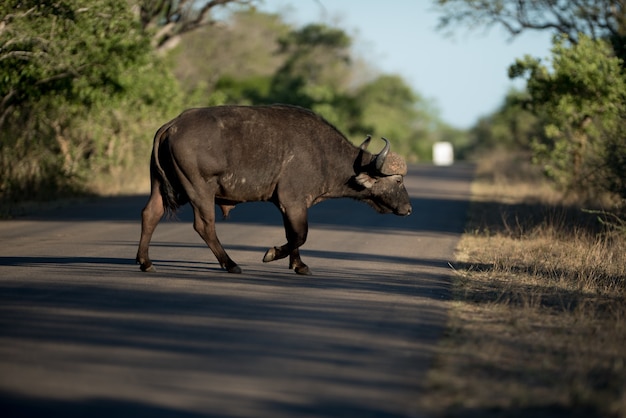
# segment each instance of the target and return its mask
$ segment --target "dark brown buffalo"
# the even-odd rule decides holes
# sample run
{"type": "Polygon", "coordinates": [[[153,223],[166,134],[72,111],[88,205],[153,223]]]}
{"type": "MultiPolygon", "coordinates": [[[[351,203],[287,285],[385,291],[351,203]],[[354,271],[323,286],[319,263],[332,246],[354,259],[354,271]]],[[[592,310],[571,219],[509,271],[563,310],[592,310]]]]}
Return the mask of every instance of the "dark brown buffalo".
{"type": "Polygon", "coordinates": [[[208,245],[223,268],[232,273],[240,273],[241,269],[227,254],[217,238],[215,227],[215,204],[220,205],[225,215],[237,203],[256,201],[272,201],[283,214],[287,243],[279,247],[269,248],[263,259],[264,263],[289,256],[289,266],[300,274],[310,274],[310,269],[300,260],[299,249],[306,241],[308,229],[307,211],[312,205],[330,198],[348,197],[366,202],[379,212],[410,215],[412,207],[402,180],[408,169],[403,159],[389,150],[389,142],[383,138],[385,145],[380,154],[374,155],[366,151],[370,137],[359,147],[354,146],[337,129],[313,112],[294,106],[274,105],[270,106],[222,106],[187,110],[160,128],[155,135],[151,163],[151,195],[142,213],[142,231],[136,260],[144,271],[155,271],[147,251],[154,230],[166,211],[172,212],[189,202],[194,210],[194,228],[208,245]]]}

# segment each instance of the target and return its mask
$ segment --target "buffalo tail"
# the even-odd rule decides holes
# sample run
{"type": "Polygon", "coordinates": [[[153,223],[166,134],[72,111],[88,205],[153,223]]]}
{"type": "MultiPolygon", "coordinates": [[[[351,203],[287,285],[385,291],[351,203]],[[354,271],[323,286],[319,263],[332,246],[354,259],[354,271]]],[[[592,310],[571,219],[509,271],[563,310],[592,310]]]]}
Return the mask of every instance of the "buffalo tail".
{"type": "Polygon", "coordinates": [[[158,179],[160,186],[160,190],[167,218],[168,217],[174,217],[179,207],[180,207],[188,202],[188,198],[182,187],[176,179],[172,157],[169,151],[167,132],[170,124],[166,124],[155,133],[151,166],[152,175],[158,179]],[[166,170],[172,174],[173,182],[168,177],[166,170]],[[159,155],[159,150],[163,146],[165,152],[159,155]]]}

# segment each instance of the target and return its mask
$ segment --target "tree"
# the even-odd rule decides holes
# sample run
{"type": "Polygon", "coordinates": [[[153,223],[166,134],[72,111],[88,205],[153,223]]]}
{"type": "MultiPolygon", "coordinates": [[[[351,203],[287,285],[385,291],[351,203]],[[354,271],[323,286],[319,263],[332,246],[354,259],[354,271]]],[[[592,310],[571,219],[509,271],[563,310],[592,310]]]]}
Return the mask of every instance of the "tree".
{"type": "Polygon", "coordinates": [[[526,78],[529,97],[528,106],[544,126],[543,133],[534,137],[533,146],[536,161],[544,165],[547,174],[564,187],[592,196],[608,191],[620,197],[626,204],[626,174],[625,139],[621,133],[626,127],[626,8],[626,2],[622,0],[522,0],[512,1],[490,0],[436,0],[443,13],[440,27],[448,27],[456,23],[491,26],[496,24],[504,27],[514,36],[526,30],[548,30],[555,33],[551,65],[544,65],[538,58],[526,57],[511,65],[509,76],[526,78]]]}
{"type": "Polygon", "coordinates": [[[300,105],[321,113],[334,123],[347,118],[337,116],[338,104],[342,102],[347,106],[346,88],[351,72],[351,60],[350,53],[351,39],[343,30],[322,24],[310,24],[298,29],[294,30],[279,39],[279,53],[285,59],[283,64],[272,77],[269,100],[300,105]]]}
{"type": "Polygon", "coordinates": [[[267,96],[270,79],[283,64],[286,58],[279,54],[279,46],[278,39],[291,31],[292,27],[282,21],[281,15],[264,13],[252,9],[236,11],[221,25],[206,26],[182,35],[180,44],[166,55],[172,65],[174,72],[186,94],[190,105],[206,106],[210,104],[237,103],[251,103],[251,91],[258,91],[258,95],[267,96]]]}
{"type": "Polygon", "coordinates": [[[135,137],[128,134],[141,126],[142,118],[158,116],[161,110],[176,102],[175,81],[161,67],[152,52],[147,38],[126,2],[115,0],[92,1],[88,0],[10,0],[0,4],[0,194],[5,198],[37,197],[39,192],[54,196],[64,191],[82,187],[87,173],[92,176],[113,168],[135,144],[135,137]],[[148,104],[152,111],[143,112],[148,104]]]}
{"type": "Polygon", "coordinates": [[[469,133],[470,139],[468,146],[474,152],[479,152],[489,149],[502,148],[500,149],[531,151],[531,138],[541,137],[540,119],[528,109],[527,103],[530,98],[527,92],[513,90],[508,93],[500,107],[490,115],[480,118],[469,133]]]}
{"type": "Polygon", "coordinates": [[[435,0],[443,14],[440,20],[440,28],[455,27],[459,23],[472,27],[500,25],[514,36],[528,30],[549,30],[557,34],[565,34],[571,42],[577,43],[580,33],[595,39],[605,38],[609,40],[618,56],[625,58],[626,50],[626,1],[622,0],[519,0],[513,1],[491,0],[435,0]]]}
{"type": "Polygon", "coordinates": [[[282,59],[282,63],[271,76],[266,78],[252,77],[236,80],[230,77],[222,78],[217,87],[227,92],[226,97],[234,98],[233,91],[240,94],[240,102],[251,104],[274,103],[278,102],[301,106],[315,111],[347,133],[352,133],[360,129],[361,111],[349,89],[352,72],[350,51],[351,39],[343,30],[322,24],[310,24],[301,28],[292,30],[276,39],[277,45],[276,55],[282,59]]]}
{"type": "Polygon", "coordinates": [[[621,59],[614,56],[611,46],[606,41],[593,39],[581,34],[576,45],[569,45],[565,36],[556,38],[552,52],[553,58],[549,65],[543,65],[540,60],[528,56],[518,60],[510,69],[511,77],[526,77],[530,105],[535,114],[541,115],[545,122],[545,136],[536,139],[534,145],[536,158],[545,166],[546,172],[560,184],[569,189],[574,189],[590,196],[608,190],[626,200],[625,176],[626,172],[626,140],[622,134],[626,124],[626,78],[623,73],[621,59]]]}
{"type": "Polygon", "coordinates": [[[360,133],[365,134],[375,132],[379,132],[393,141],[396,151],[415,161],[426,157],[424,150],[429,148],[430,143],[429,139],[432,134],[432,125],[436,118],[431,112],[427,102],[412,90],[400,76],[394,75],[382,75],[358,88],[356,95],[356,100],[363,109],[363,122],[365,129],[360,133]]]}
{"type": "Polygon", "coordinates": [[[113,93],[119,89],[120,69],[144,57],[146,45],[130,12],[121,2],[112,0],[97,2],[85,0],[40,1],[35,0],[11,0],[0,4],[0,114],[0,128],[8,116],[18,108],[25,110],[24,102],[37,100],[45,96],[57,95],[70,96],[88,105],[98,90],[113,93]],[[76,83],[81,83],[83,88],[75,90],[76,83]]]}
{"type": "Polygon", "coordinates": [[[165,50],[170,49],[177,44],[183,34],[191,32],[203,27],[217,23],[212,17],[212,12],[216,9],[229,5],[249,6],[253,4],[256,0],[139,0],[136,5],[142,27],[146,31],[153,31],[152,38],[152,45],[159,50],[165,50]]]}

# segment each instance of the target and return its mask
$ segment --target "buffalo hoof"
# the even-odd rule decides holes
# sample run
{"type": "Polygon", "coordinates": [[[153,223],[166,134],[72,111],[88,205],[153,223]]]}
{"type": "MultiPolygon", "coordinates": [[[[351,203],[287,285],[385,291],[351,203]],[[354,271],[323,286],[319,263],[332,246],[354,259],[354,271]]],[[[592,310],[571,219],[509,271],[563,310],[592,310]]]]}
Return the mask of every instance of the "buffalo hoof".
{"type": "Polygon", "coordinates": [[[268,250],[264,256],[263,261],[264,262],[270,262],[275,260],[276,258],[276,248],[274,247],[268,250]]]}
{"type": "Polygon", "coordinates": [[[140,269],[145,272],[149,272],[151,273],[156,272],[156,269],[153,264],[149,263],[151,264],[145,265],[147,264],[141,264],[140,269]]]}
{"type": "Polygon", "coordinates": [[[227,270],[230,273],[236,274],[240,274],[242,273],[242,269],[237,265],[233,265],[235,266],[228,267],[227,270]]]}
{"type": "Polygon", "coordinates": [[[294,269],[295,272],[300,275],[312,275],[312,273],[309,268],[308,266],[304,265],[303,266],[299,266],[294,269]]]}

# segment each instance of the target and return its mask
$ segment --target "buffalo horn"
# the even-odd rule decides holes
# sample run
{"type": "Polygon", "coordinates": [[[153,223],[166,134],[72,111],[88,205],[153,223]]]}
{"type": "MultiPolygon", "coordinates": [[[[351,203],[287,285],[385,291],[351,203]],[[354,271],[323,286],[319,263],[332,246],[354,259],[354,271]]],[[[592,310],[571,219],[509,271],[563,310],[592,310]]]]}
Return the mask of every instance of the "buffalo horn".
{"type": "Polygon", "coordinates": [[[390,148],[390,144],[388,140],[383,137],[381,138],[385,141],[385,145],[381,152],[376,156],[376,160],[375,165],[377,172],[381,172],[384,163],[388,153],[389,153],[390,148]]]}
{"type": "Polygon", "coordinates": [[[364,151],[366,150],[368,146],[371,139],[371,135],[367,135],[366,139],[363,142],[360,146],[359,148],[364,151]]]}

